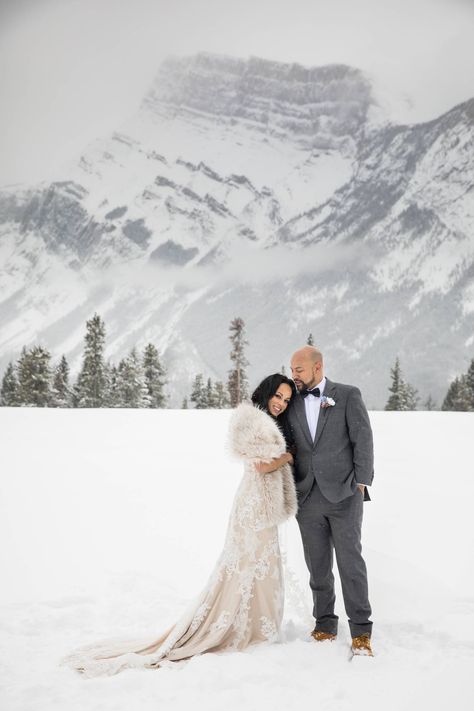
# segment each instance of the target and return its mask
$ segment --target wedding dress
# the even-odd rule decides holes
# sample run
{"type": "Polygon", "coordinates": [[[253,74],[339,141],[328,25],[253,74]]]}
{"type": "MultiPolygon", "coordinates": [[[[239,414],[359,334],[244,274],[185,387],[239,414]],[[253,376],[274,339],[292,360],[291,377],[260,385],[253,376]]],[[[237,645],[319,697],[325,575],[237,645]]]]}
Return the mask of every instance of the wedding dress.
{"type": "Polygon", "coordinates": [[[278,536],[278,524],[296,513],[297,503],[292,473],[288,464],[269,474],[259,474],[253,465],[258,461],[269,461],[285,452],[285,441],[275,422],[269,415],[248,403],[242,403],[231,417],[229,432],[229,448],[232,454],[244,460],[244,473],[234,499],[223,550],[205,588],[192,603],[174,626],[159,638],[105,642],[83,647],[64,659],[64,663],[90,677],[115,674],[125,668],[136,667],[155,668],[166,662],[183,660],[202,653],[240,650],[259,642],[278,640],[283,613],[284,593],[282,562],[278,536]]]}

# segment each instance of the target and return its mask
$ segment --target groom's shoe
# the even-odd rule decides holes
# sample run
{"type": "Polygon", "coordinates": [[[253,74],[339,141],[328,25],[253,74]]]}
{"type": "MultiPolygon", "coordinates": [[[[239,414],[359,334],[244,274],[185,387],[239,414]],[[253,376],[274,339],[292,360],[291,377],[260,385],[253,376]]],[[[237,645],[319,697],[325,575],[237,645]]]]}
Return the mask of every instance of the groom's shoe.
{"type": "Polygon", "coordinates": [[[328,641],[332,641],[336,640],[337,636],[336,634],[326,632],[318,630],[314,630],[311,634],[312,637],[318,642],[328,641]]]}
{"type": "Polygon", "coordinates": [[[351,650],[353,655],[358,656],[374,656],[371,646],[371,642],[369,634],[362,634],[362,635],[352,638],[352,643],[351,650]]]}

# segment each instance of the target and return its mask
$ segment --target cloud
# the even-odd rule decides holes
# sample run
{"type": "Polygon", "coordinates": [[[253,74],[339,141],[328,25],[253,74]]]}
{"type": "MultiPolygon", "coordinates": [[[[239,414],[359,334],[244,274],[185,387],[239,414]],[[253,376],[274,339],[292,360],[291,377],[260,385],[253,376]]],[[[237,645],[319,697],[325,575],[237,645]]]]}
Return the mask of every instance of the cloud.
{"type": "Polygon", "coordinates": [[[187,55],[202,51],[229,54],[245,58],[251,55],[309,66],[340,62],[359,67],[373,77],[395,120],[411,122],[430,119],[472,96],[472,76],[474,69],[471,35],[474,17],[474,3],[460,0],[279,0],[123,0],[2,0],[0,11],[0,64],[3,68],[0,79],[3,110],[0,114],[0,184],[53,178],[67,160],[75,158],[92,139],[117,129],[137,109],[162,60],[169,54],[187,55]]]}
{"type": "Polygon", "coordinates": [[[307,275],[315,276],[320,273],[334,271],[367,272],[372,261],[370,248],[359,244],[333,244],[321,243],[303,249],[281,246],[266,249],[251,247],[239,247],[230,251],[225,261],[216,265],[208,266],[169,267],[155,263],[129,263],[111,267],[98,273],[90,271],[88,279],[92,282],[96,281],[106,287],[115,287],[157,291],[217,289],[246,285],[261,285],[267,283],[283,282],[307,275]]]}

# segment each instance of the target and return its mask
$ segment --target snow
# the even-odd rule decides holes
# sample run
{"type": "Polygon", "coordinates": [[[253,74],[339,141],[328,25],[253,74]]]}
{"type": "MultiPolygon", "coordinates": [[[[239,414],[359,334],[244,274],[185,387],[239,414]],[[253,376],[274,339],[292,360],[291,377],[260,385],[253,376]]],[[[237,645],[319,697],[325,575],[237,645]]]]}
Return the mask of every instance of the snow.
{"type": "Polygon", "coordinates": [[[408,345],[405,366],[424,400],[439,384],[447,388],[446,363],[432,355],[442,346],[424,335],[436,321],[438,334],[449,331],[453,355],[448,365],[457,375],[467,367],[474,303],[469,268],[474,259],[473,138],[469,102],[426,125],[404,127],[365,123],[356,103],[370,108],[368,80],[353,69],[329,68],[305,71],[293,65],[208,56],[176,62],[183,75],[174,88],[174,71],[159,74],[176,99],[174,105],[153,91],[133,116],[118,124],[121,131],[97,138],[55,176],[60,183],[8,189],[0,195],[5,223],[0,230],[1,371],[26,348],[41,342],[57,360],[64,352],[75,376],[79,367],[85,321],[98,311],[107,323],[107,356],[116,361],[151,341],[160,349],[164,364],[172,370],[170,405],[179,406],[197,372],[221,381],[227,374],[227,324],[238,314],[248,327],[250,378],[260,378],[259,363],[266,362],[267,342],[280,339],[284,353],[291,353],[309,333],[331,334],[330,343],[336,343],[334,366],[369,393],[371,404],[383,407],[388,361],[395,358],[400,341],[408,345]],[[248,65],[250,75],[236,94],[235,116],[221,112],[220,82],[232,93],[236,75],[248,65]],[[369,354],[374,364],[370,378],[360,368],[360,349],[369,354]],[[194,78],[198,72],[205,83],[189,81],[187,62],[194,78]],[[328,109],[324,97],[333,95],[336,103],[328,109]],[[319,130],[307,134],[309,118],[319,130]],[[283,278],[288,296],[281,300],[283,278]],[[354,134],[353,123],[362,122],[354,134]]]}
{"type": "MultiPolygon", "coordinates": [[[[335,644],[316,645],[308,636],[310,628],[288,604],[284,625],[286,642],[223,655],[210,654],[159,670],[130,670],[111,678],[87,680],[58,664],[60,658],[78,645],[113,636],[141,636],[167,629],[206,582],[223,542],[228,514],[241,473],[241,465],[229,459],[224,445],[229,411],[49,410],[1,408],[2,462],[0,477],[0,568],[3,577],[0,592],[1,711],[138,709],[285,709],[289,707],[332,710],[471,709],[473,704],[471,677],[474,659],[474,620],[472,498],[472,440],[474,413],[371,413],[376,449],[376,473],[371,502],[365,505],[364,544],[373,610],[375,658],[348,662],[349,635],[339,590],[340,634],[335,644]]],[[[291,567],[295,570],[311,606],[297,525],[293,520],[282,531],[291,567]]]]}

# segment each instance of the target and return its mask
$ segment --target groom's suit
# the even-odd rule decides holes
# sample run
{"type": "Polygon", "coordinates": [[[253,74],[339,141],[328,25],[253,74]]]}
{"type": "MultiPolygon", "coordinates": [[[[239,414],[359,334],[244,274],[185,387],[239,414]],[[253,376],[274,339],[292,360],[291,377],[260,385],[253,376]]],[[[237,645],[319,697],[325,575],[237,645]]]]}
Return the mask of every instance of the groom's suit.
{"type": "MultiPolygon", "coordinates": [[[[325,378],[323,395],[335,403],[322,409],[320,397],[314,401],[319,409],[314,440],[310,433],[304,399],[298,392],[293,399],[288,414],[291,435],[296,447],[295,459],[295,481],[299,502],[297,518],[302,537],[306,562],[310,573],[310,585],[313,593],[316,630],[333,633],[337,631],[337,617],[334,613],[335,595],[332,569],[334,548],[352,637],[371,632],[372,624],[369,619],[371,612],[368,596],[367,573],[361,550],[361,533],[363,496],[356,484],[371,485],[373,478],[373,440],[369,418],[359,390],[352,386],[336,383],[325,378]]],[[[365,488],[365,499],[370,499],[365,488]]]]}

